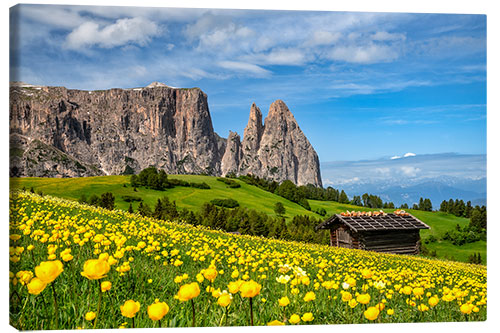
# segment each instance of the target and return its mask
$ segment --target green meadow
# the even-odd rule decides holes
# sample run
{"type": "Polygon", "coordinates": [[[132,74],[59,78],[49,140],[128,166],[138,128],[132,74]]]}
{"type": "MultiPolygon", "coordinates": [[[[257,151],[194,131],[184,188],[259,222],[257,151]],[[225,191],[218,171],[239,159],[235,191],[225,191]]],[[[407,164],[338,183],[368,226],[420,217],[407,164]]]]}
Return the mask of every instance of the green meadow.
{"type": "MultiPolygon", "coordinates": [[[[272,216],[276,216],[274,209],[276,202],[281,202],[286,210],[285,219],[290,219],[297,215],[306,215],[320,217],[319,215],[306,210],[301,206],[286,199],[236,179],[236,181],[242,186],[238,188],[230,188],[225,184],[216,180],[216,177],[196,175],[175,175],[168,178],[198,183],[204,182],[209,185],[211,189],[201,189],[189,187],[177,187],[160,191],[139,187],[136,192],[130,185],[130,176],[115,176],[72,178],[11,178],[11,188],[24,188],[29,190],[32,186],[36,192],[40,191],[46,194],[69,199],[78,200],[83,194],[88,198],[93,194],[100,195],[106,192],[112,192],[115,197],[115,204],[116,208],[124,210],[128,209],[129,203],[123,200],[122,196],[137,196],[153,208],[159,198],[166,196],[171,200],[176,201],[177,207],[194,211],[198,211],[202,204],[216,198],[226,199],[231,198],[237,200],[241,206],[267,213],[272,216]]],[[[137,208],[140,202],[132,202],[133,210],[137,208]]]]}
{"type": "MultiPolygon", "coordinates": [[[[275,202],[281,202],[286,210],[285,219],[290,220],[296,215],[305,215],[323,218],[313,211],[324,207],[328,216],[348,210],[362,211],[375,210],[337,202],[309,200],[312,211],[306,210],[301,206],[286,199],[236,179],[236,181],[242,186],[238,188],[230,188],[225,184],[216,180],[216,177],[197,175],[170,175],[169,178],[199,183],[204,182],[210,185],[211,189],[201,189],[189,187],[177,187],[161,191],[154,190],[141,187],[135,191],[130,185],[130,176],[113,176],[70,178],[10,178],[10,189],[33,188],[36,192],[78,201],[84,195],[88,198],[93,194],[100,195],[106,192],[112,192],[115,197],[115,207],[124,210],[128,209],[129,203],[123,200],[122,196],[134,196],[142,198],[143,202],[153,207],[158,199],[166,196],[171,200],[175,201],[179,209],[198,211],[202,204],[216,198],[224,199],[229,198],[237,200],[241,206],[267,213],[271,216],[276,216],[274,209],[275,202]]],[[[408,209],[407,211],[431,227],[431,229],[421,231],[422,241],[431,235],[435,235],[438,239],[447,231],[455,228],[457,224],[463,227],[470,223],[468,219],[441,212],[430,212],[408,209]]],[[[431,251],[435,251],[438,258],[448,259],[466,262],[472,253],[480,253],[484,263],[486,260],[486,241],[480,241],[455,247],[450,241],[439,241],[424,245],[431,251]]],[[[132,202],[135,211],[140,203],[132,202]]],[[[392,212],[394,209],[383,209],[387,212],[392,212]]]]}

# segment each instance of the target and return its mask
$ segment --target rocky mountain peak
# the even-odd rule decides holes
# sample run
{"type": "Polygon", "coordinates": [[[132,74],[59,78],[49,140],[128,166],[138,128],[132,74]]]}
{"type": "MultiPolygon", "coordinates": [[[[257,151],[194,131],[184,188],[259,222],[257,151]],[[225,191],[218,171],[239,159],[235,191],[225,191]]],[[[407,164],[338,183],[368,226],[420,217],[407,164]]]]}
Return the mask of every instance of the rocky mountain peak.
{"type": "Polygon", "coordinates": [[[155,81],[151,83],[144,88],[166,87],[170,87],[165,84],[157,81],[155,81]]]}
{"type": "Polygon", "coordinates": [[[268,114],[265,120],[265,126],[269,125],[271,121],[278,122],[297,123],[292,113],[287,106],[282,100],[278,99],[271,104],[269,110],[268,114]]]}
{"type": "Polygon", "coordinates": [[[280,182],[288,179],[299,185],[311,184],[321,186],[318,157],[312,146],[300,129],[291,112],[283,101],[279,100],[272,103],[264,123],[261,110],[255,103],[251,104],[249,117],[242,141],[236,132],[230,132],[227,139],[220,138],[214,131],[206,95],[200,88],[185,89],[169,87],[162,83],[154,82],[146,87],[159,89],[146,89],[142,88],[87,91],[57,87],[39,87],[24,83],[13,84],[10,89],[11,176],[73,177],[136,172],[153,165],[171,174],[206,174],[219,176],[234,173],[238,175],[251,174],[280,182]]]}

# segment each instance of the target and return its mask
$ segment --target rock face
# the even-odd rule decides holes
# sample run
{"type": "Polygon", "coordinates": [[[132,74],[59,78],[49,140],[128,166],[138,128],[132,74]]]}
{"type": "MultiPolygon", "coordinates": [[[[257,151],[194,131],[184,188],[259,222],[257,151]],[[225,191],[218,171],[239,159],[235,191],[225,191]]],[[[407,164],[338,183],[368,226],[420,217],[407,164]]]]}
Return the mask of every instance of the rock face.
{"type": "Polygon", "coordinates": [[[250,115],[247,127],[245,128],[242,146],[243,150],[243,156],[240,163],[239,174],[245,174],[249,173],[260,177],[275,180],[279,182],[288,179],[298,185],[312,184],[318,186],[322,186],[318,157],[314,149],[298,125],[293,115],[283,101],[278,100],[271,105],[263,126],[262,122],[262,114],[255,104],[251,107],[250,115]]]}
{"type": "Polygon", "coordinates": [[[279,181],[289,179],[300,185],[306,184],[321,185],[318,157],[300,129],[291,113],[281,100],[272,104],[264,125],[262,123],[262,114],[256,104],[252,105],[248,124],[241,143],[238,133],[230,132],[228,139],[221,138],[214,132],[206,96],[199,88],[186,89],[169,87],[161,83],[155,82],[143,88],[91,91],[73,90],[62,87],[37,86],[20,83],[12,84],[10,90],[10,107],[11,161],[10,176],[36,176],[61,177],[88,176],[137,172],[151,165],[162,169],[171,174],[194,174],[225,175],[229,173],[242,174],[250,173],[279,181]]]}
{"type": "Polygon", "coordinates": [[[235,132],[230,132],[230,133],[227,139],[226,144],[225,152],[222,159],[221,164],[221,174],[226,175],[231,173],[238,174],[239,172],[239,166],[241,158],[242,153],[241,148],[240,136],[235,132]]]}

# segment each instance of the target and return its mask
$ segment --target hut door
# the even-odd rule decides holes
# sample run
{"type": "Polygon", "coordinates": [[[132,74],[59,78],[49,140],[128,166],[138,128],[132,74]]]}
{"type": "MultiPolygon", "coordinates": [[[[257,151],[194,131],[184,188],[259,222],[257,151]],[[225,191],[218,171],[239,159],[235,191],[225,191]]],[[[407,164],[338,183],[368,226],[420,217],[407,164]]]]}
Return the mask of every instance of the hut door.
{"type": "Polygon", "coordinates": [[[352,248],[352,239],[350,235],[345,229],[341,228],[340,228],[336,230],[337,235],[337,242],[338,242],[337,246],[339,247],[352,248]]]}

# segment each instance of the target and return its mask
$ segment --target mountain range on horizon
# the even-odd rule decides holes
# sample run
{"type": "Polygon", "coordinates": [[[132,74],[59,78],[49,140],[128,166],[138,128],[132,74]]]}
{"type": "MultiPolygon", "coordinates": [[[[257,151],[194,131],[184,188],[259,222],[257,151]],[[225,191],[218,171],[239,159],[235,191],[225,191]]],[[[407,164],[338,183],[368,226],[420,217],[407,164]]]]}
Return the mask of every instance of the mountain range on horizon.
{"type": "Polygon", "coordinates": [[[73,177],[135,173],[151,165],[164,170],[171,174],[204,174],[216,176],[251,174],[280,182],[288,179],[298,185],[322,186],[319,160],[316,152],[300,128],[292,113],[283,101],[278,99],[270,105],[269,111],[263,122],[261,111],[255,104],[251,104],[249,120],[242,139],[236,132],[230,132],[227,140],[214,132],[206,94],[200,88],[174,88],[155,81],[148,86],[128,89],[82,90],[33,85],[21,82],[12,82],[10,89],[10,176],[73,177]]]}
{"type": "Polygon", "coordinates": [[[456,153],[418,154],[408,153],[398,158],[388,157],[372,160],[323,162],[321,164],[322,175],[325,185],[345,190],[350,198],[367,193],[380,196],[384,202],[394,202],[397,207],[406,202],[410,207],[415,203],[419,202],[420,197],[431,199],[434,209],[439,209],[439,205],[443,200],[458,199],[469,201],[474,205],[486,205],[487,189],[486,154],[460,154],[456,153]]]}

